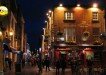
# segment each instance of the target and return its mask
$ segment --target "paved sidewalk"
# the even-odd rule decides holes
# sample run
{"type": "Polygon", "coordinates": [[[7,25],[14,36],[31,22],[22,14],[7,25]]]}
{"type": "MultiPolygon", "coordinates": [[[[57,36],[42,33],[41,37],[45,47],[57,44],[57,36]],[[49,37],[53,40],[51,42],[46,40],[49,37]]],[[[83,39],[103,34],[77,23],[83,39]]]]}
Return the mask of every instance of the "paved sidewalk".
{"type": "MultiPolygon", "coordinates": [[[[56,70],[52,68],[50,68],[50,71],[46,71],[46,69],[44,67],[42,73],[40,71],[40,74],[37,67],[25,66],[27,67],[22,68],[21,72],[15,72],[15,69],[13,67],[12,70],[9,70],[8,67],[6,73],[5,71],[3,75],[56,75],[56,70]]],[[[81,71],[80,74],[83,75],[89,75],[87,74],[88,72],[87,67],[86,69],[85,67],[83,72],[81,68],[80,71],[81,71]]],[[[64,75],[72,75],[71,70],[72,69],[67,69],[66,68],[65,73],[64,75]]],[[[96,71],[92,74],[97,75],[101,75],[101,73],[100,72],[95,70],[96,71]]],[[[61,68],[59,74],[59,75],[63,75],[63,73],[61,73],[61,68]]],[[[104,75],[106,75],[105,73],[104,75]]],[[[76,72],[75,71],[75,73],[76,73],[76,72]]],[[[78,74],[79,74],[79,73],[78,72],[78,74]]],[[[0,73],[0,75],[1,75],[1,74],[0,73]]]]}
{"type": "MultiPolygon", "coordinates": [[[[4,75],[56,75],[56,72],[55,69],[50,68],[50,71],[46,71],[45,68],[43,70],[42,73],[40,73],[38,72],[38,68],[37,67],[31,67],[31,66],[24,67],[23,69],[21,70],[21,72],[15,72],[15,69],[9,70],[4,73],[4,75]]],[[[71,72],[70,69],[67,69],[65,70],[65,75],[71,75],[71,72]]],[[[59,75],[62,75],[61,72],[60,73],[59,75]]],[[[61,70],[60,71],[61,71],[61,70]]]]}

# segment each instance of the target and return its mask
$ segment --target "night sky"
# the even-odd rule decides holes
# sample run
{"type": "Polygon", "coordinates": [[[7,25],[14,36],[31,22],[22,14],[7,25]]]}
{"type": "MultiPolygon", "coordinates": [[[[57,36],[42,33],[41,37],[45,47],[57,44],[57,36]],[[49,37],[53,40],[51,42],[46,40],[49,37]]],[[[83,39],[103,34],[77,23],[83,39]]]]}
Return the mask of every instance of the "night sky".
{"type": "Polygon", "coordinates": [[[91,3],[91,1],[98,1],[102,3],[103,3],[103,0],[17,0],[18,5],[19,3],[20,9],[21,9],[26,23],[25,22],[25,27],[28,39],[28,43],[30,44],[31,50],[34,50],[36,48],[37,50],[40,46],[41,38],[42,38],[41,34],[42,36],[42,30],[44,29],[42,29],[45,25],[44,21],[45,21],[46,12],[54,6],[60,3],[67,4],[76,4],[78,2],[82,3],[80,4],[85,4],[85,5],[89,3],[91,3]]]}

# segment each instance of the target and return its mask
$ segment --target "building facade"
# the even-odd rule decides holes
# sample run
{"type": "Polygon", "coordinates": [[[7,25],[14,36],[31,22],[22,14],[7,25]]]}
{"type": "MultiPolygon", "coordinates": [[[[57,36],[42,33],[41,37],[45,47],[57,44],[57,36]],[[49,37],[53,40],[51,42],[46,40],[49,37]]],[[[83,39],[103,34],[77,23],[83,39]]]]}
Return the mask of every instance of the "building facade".
{"type": "MultiPolygon", "coordinates": [[[[59,56],[59,53],[66,56],[72,54],[73,50],[78,53],[82,52],[87,48],[93,50],[94,54],[94,62],[100,65],[101,64],[103,65],[102,61],[104,61],[103,57],[103,48],[104,44],[103,40],[101,40],[100,36],[102,35],[100,34],[106,31],[105,26],[105,20],[104,15],[105,17],[105,13],[104,9],[100,8],[99,8],[98,4],[95,3],[91,6],[82,6],[79,4],[76,6],[64,6],[61,4],[53,9],[53,10],[48,12],[47,15],[48,18],[46,24],[47,24],[45,30],[45,40],[47,40],[43,42],[45,42],[45,47],[48,47],[46,46],[51,45],[50,48],[52,49],[52,53],[53,59],[56,55],[59,56]]],[[[49,53],[49,50],[48,51],[49,53]]]]}
{"type": "MultiPolygon", "coordinates": [[[[1,0],[0,3],[2,6],[6,6],[8,10],[8,14],[4,16],[0,16],[0,28],[2,32],[2,40],[0,41],[1,45],[0,43],[1,51],[0,49],[1,53],[2,51],[5,53],[1,54],[1,56],[0,61],[2,61],[2,57],[4,60],[6,59],[4,58],[9,58],[14,62],[12,63],[17,62],[17,54],[15,54],[18,49],[21,51],[25,51],[26,47],[25,49],[26,41],[26,37],[24,24],[25,22],[23,16],[19,7],[16,1],[17,0],[1,0]],[[2,44],[3,45],[6,44],[10,50],[3,51],[4,47],[4,45],[2,48],[2,44]]],[[[2,70],[5,69],[5,61],[4,61],[2,63],[0,63],[1,67],[0,66],[0,71],[4,71],[2,70]]]]}
{"type": "Polygon", "coordinates": [[[92,44],[96,42],[101,42],[100,38],[100,34],[103,32],[105,32],[105,25],[104,14],[104,10],[101,9],[97,7],[89,7],[91,8],[87,7],[87,8],[79,6],[75,6],[77,7],[69,7],[71,8],[63,7],[58,7],[54,8],[53,15],[53,23],[52,28],[53,32],[51,32],[51,34],[54,38],[54,40],[60,40],[56,38],[59,36],[58,35],[58,33],[61,33],[61,37],[63,37],[64,41],[69,42],[73,42],[78,44],[82,44],[86,43],[88,44],[92,44]]]}

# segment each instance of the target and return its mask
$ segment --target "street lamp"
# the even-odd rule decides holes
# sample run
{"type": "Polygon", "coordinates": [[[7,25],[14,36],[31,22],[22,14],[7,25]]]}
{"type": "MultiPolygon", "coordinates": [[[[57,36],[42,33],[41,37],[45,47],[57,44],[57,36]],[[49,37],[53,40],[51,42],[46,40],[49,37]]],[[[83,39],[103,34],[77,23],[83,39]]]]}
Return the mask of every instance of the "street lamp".
{"type": "Polygon", "coordinates": [[[77,3],[77,7],[80,7],[82,5],[78,4],[77,3]]]}
{"type": "Polygon", "coordinates": [[[11,36],[13,36],[14,33],[12,32],[14,31],[10,31],[9,34],[11,36]]]}
{"type": "Polygon", "coordinates": [[[94,8],[97,8],[98,6],[97,2],[96,4],[95,2],[93,5],[94,8]]]}
{"type": "Polygon", "coordinates": [[[50,11],[49,9],[49,13],[52,13],[51,9],[50,11]]]}
{"type": "Polygon", "coordinates": [[[92,6],[91,10],[94,12],[98,12],[98,4],[96,3],[95,2],[92,6]]]}
{"type": "Polygon", "coordinates": [[[0,38],[2,35],[2,31],[0,31],[0,38]]]}
{"type": "Polygon", "coordinates": [[[59,4],[59,7],[62,7],[63,5],[64,4],[59,4]]]}

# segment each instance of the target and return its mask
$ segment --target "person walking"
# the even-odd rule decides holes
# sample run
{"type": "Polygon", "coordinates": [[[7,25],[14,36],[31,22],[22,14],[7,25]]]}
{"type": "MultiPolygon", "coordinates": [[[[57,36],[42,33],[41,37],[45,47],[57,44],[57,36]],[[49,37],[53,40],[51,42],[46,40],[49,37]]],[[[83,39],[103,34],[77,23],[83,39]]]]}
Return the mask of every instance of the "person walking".
{"type": "Polygon", "coordinates": [[[42,60],[39,58],[37,58],[37,63],[39,70],[39,72],[42,72],[42,60]]]}
{"type": "Polygon", "coordinates": [[[10,58],[8,58],[8,63],[10,71],[11,70],[12,62],[10,58]]]}
{"type": "Polygon", "coordinates": [[[23,57],[22,62],[22,68],[26,67],[25,66],[25,59],[23,57]]]}
{"type": "Polygon", "coordinates": [[[46,72],[47,70],[50,71],[50,61],[49,57],[46,57],[45,60],[46,72]]]}
{"type": "Polygon", "coordinates": [[[63,58],[61,58],[61,62],[62,74],[64,75],[66,66],[66,60],[63,58]]]}
{"type": "Polygon", "coordinates": [[[46,60],[42,59],[42,66],[44,69],[45,65],[45,61],[46,60]]]}
{"type": "Polygon", "coordinates": [[[59,70],[61,66],[60,60],[58,58],[55,63],[56,69],[56,75],[59,75],[59,70]]]}

